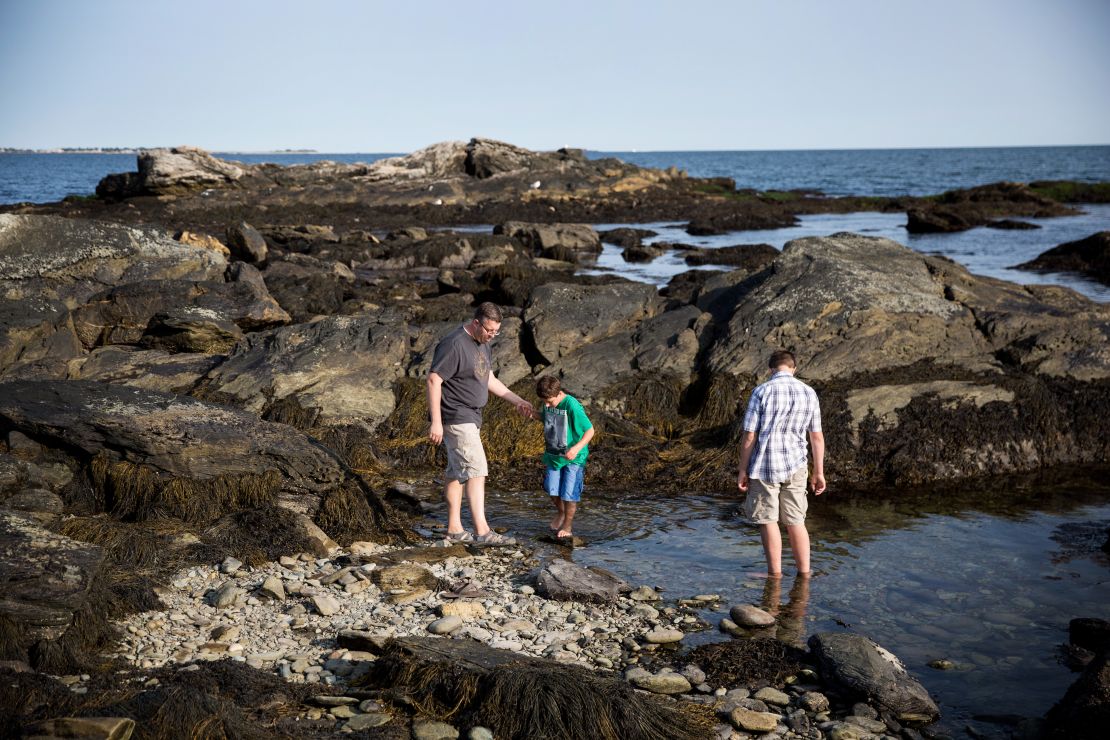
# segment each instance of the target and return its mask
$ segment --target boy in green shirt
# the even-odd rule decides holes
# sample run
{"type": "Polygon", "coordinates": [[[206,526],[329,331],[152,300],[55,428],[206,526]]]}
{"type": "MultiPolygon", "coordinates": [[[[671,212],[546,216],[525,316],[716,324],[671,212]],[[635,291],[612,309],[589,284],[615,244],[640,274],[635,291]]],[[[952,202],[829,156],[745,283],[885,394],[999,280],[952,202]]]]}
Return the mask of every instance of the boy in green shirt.
{"type": "Polygon", "coordinates": [[[537,381],[536,393],[543,402],[542,413],[545,441],[544,463],[546,468],[543,485],[557,509],[557,514],[550,524],[550,528],[557,538],[571,537],[573,521],[582,490],[589,443],[594,435],[594,429],[580,402],[562,391],[559,379],[553,376],[544,376],[537,381]]]}

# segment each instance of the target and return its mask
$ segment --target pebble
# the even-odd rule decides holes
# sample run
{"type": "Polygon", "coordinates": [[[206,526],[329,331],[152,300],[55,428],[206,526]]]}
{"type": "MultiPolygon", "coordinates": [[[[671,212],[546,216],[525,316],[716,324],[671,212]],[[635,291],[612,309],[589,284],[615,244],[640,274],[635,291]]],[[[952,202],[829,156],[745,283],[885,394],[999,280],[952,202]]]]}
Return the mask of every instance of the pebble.
{"type": "Polygon", "coordinates": [[[435,620],[427,626],[427,630],[433,634],[442,635],[448,634],[462,626],[463,622],[462,618],[456,615],[451,615],[435,620]]]}
{"type": "Polygon", "coordinates": [[[786,693],[769,686],[761,689],[755,693],[754,698],[765,703],[780,706],[787,706],[790,702],[790,698],[786,693]]]}
{"type": "Polygon", "coordinates": [[[678,642],[683,639],[684,633],[679,630],[668,629],[649,631],[644,637],[645,641],[651,644],[668,644],[678,642]]]}
{"type": "Polygon", "coordinates": [[[661,597],[655,589],[648,586],[642,586],[629,593],[628,598],[641,602],[653,602],[660,601],[661,597]]]}

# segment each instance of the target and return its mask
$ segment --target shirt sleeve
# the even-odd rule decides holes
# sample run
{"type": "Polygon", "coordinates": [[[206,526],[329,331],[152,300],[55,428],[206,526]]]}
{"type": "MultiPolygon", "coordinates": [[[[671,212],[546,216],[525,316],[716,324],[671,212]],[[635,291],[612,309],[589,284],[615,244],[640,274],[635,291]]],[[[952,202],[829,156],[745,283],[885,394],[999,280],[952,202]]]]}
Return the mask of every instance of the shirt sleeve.
{"type": "Polygon", "coordinates": [[[573,427],[579,439],[587,430],[592,428],[592,423],[586,414],[584,408],[578,400],[572,398],[571,404],[569,404],[573,423],[573,427]]]}
{"type": "Polygon", "coordinates": [[[436,347],[430,369],[444,379],[455,377],[458,373],[460,366],[460,353],[458,347],[458,342],[440,342],[436,347]]]}
{"type": "Polygon", "coordinates": [[[743,421],[743,429],[747,432],[759,432],[762,414],[761,395],[757,388],[752,394],[743,421]]]}
{"type": "Polygon", "coordinates": [[[822,432],[821,413],[819,400],[815,392],[812,395],[812,405],[813,409],[812,416],[808,429],[809,432],[822,432]]]}

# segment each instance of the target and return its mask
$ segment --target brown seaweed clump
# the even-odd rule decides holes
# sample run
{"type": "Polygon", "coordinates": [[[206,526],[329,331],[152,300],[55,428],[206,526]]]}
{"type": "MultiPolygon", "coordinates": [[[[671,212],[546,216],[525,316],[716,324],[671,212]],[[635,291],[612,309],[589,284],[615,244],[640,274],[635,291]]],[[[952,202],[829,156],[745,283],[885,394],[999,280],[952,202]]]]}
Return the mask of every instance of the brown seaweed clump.
{"type": "Polygon", "coordinates": [[[584,668],[531,658],[472,642],[413,638],[391,641],[366,680],[378,686],[390,687],[409,701],[422,713],[443,719],[489,727],[498,738],[541,740],[692,740],[711,737],[714,721],[710,710],[702,706],[681,704],[644,696],[618,678],[605,677],[584,668]]]}
{"type": "Polygon", "coordinates": [[[806,655],[805,651],[774,639],[766,638],[743,639],[697,646],[687,654],[686,660],[699,666],[705,672],[710,685],[739,687],[760,684],[776,684],[802,669],[806,655]]]}

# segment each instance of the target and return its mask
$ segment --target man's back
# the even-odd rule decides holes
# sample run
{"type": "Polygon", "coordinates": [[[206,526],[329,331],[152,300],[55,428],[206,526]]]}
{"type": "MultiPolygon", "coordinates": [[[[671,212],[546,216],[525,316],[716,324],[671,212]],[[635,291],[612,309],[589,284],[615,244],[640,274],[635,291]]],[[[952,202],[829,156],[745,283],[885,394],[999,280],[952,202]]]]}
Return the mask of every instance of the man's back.
{"type": "Polygon", "coordinates": [[[743,427],[745,431],[758,433],[748,470],[749,478],[768,482],[782,482],[807,461],[807,432],[822,432],[819,402],[814,390],[787,371],[775,372],[771,379],[754,390],[745,415],[743,427]]]}

